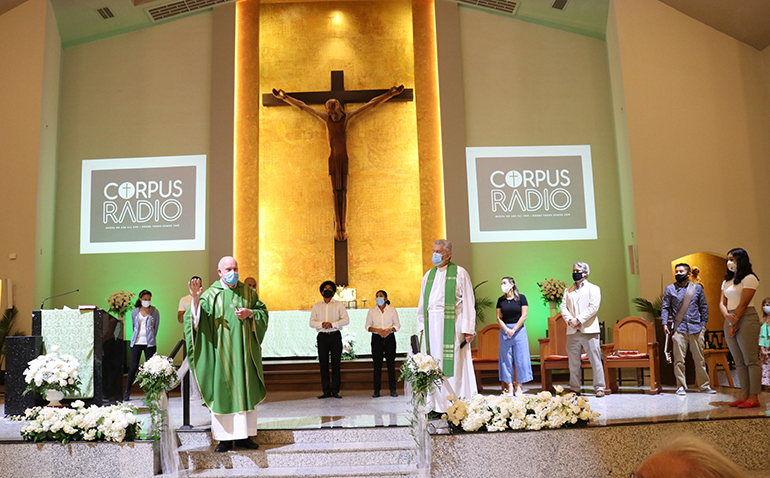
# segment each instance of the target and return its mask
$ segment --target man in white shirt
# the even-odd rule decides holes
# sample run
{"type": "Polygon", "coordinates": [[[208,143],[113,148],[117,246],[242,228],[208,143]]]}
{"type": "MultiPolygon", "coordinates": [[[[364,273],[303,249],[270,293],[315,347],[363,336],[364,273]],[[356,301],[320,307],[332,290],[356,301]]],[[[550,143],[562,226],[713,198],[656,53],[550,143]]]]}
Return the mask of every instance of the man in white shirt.
{"type": "Polygon", "coordinates": [[[317,345],[323,393],[316,398],[322,399],[331,397],[342,398],[339,393],[341,382],[341,366],[342,344],[341,329],[349,323],[349,318],[344,303],[333,300],[337,285],[331,281],[324,281],[319,290],[324,299],[312,306],[310,320],[310,326],[317,330],[317,345]],[[332,375],[330,382],[329,369],[329,358],[331,354],[332,375]]]}
{"type": "Polygon", "coordinates": [[[418,326],[421,332],[426,330],[426,348],[429,354],[438,360],[444,374],[442,385],[428,397],[428,410],[439,413],[445,413],[449,406],[449,396],[470,398],[477,393],[477,388],[469,344],[475,335],[475,298],[470,277],[466,270],[450,261],[452,254],[452,242],[441,238],[434,243],[432,261],[436,267],[428,271],[423,278],[418,308],[418,326]],[[454,297],[446,298],[447,281],[454,290],[454,297]],[[443,333],[451,328],[453,333],[443,333]]]}
{"type": "Polygon", "coordinates": [[[593,371],[593,385],[597,399],[605,395],[605,382],[600,341],[600,327],[597,315],[601,300],[601,293],[599,287],[587,281],[590,270],[589,265],[584,262],[576,262],[573,266],[573,276],[574,284],[566,290],[561,304],[560,311],[567,325],[567,340],[566,347],[569,360],[570,378],[570,387],[572,391],[579,392],[581,384],[581,349],[585,349],[593,371]]]}

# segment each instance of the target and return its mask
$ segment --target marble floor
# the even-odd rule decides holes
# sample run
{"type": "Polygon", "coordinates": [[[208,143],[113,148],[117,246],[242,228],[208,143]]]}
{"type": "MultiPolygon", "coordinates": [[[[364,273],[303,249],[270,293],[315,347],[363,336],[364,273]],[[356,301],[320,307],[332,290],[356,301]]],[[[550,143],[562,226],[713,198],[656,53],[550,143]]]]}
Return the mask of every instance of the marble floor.
{"type": "MultiPolygon", "coordinates": [[[[317,391],[302,392],[272,392],[258,408],[259,429],[272,430],[291,429],[356,428],[408,426],[411,409],[406,396],[392,397],[386,395],[373,399],[370,392],[359,391],[346,393],[342,399],[316,399],[317,391]]],[[[605,426],[634,423],[657,423],[677,421],[770,417],[770,393],[764,391],[760,396],[761,407],[749,409],[740,409],[727,406],[740,394],[738,389],[717,387],[718,394],[702,394],[691,388],[685,396],[676,396],[674,387],[664,387],[663,393],[656,395],[643,394],[638,388],[622,387],[618,393],[597,399],[587,388],[583,390],[593,410],[599,412],[600,416],[593,426],[605,426]]],[[[191,399],[191,425],[195,427],[206,427],[210,425],[209,411],[191,399]]],[[[18,440],[20,423],[4,418],[0,422],[0,440],[18,440]]],[[[177,428],[182,425],[182,397],[170,397],[170,416],[172,428],[177,428]]],[[[146,413],[138,396],[131,401],[138,406],[142,415],[146,413]]],[[[540,388],[534,385],[524,391],[528,393],[538,393],[540,388]]],[[[4,404],[0,403],[0,416],[4,416],[4,404]]]]}

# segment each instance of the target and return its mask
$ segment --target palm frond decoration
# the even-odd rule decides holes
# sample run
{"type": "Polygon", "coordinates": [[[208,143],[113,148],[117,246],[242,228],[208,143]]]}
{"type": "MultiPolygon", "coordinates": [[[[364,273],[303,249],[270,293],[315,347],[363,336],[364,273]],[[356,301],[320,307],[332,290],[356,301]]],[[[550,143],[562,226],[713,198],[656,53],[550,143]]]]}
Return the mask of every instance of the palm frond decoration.
{"type": "Polygon", "coordinates": [[[0,366],[4,365],[5,357],[5,342],[7,336],[25,335],[22,331],[16,330],[12,330],[18,314],[18,309],[14,306],[5,310],[0,321],[0,366]]]}
{"type": "Polygon", "coordinates": [[[636,305],[638,311],[649,314],[653,319],[661,317],[662,313],[662,301],[663,295],[661,294],[652,302],[646,299],[642,298],[636,298],[632,300],[636,305]]]}
{"type": "Polygon", "coordinates": [[[476,293],[477,288],[482,285],[489,281],[486,280],[474,286],[475,305],[476,315],[476,320],[479,324],[484,322],[485,314],[484,309],[492,307],[494,305],[492,301],[489,297],[479,297],[476,293]]]}

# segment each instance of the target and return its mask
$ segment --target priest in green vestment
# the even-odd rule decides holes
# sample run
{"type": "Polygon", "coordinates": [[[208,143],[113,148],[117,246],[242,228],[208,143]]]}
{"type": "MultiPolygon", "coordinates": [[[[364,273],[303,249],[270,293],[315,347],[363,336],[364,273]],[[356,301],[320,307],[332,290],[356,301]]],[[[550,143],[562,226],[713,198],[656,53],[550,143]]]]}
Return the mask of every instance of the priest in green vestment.
{"type": "Polygon", "coordinates": [[[200,279],[194,279],[188,284],[193,301],[184,316],[185,336],[190,368],[199,387],[203,403],[210,409],[212,416],[212,436],[220,442],[214,451],[221,452],[231,450],[234,444],[242,448],[255,449],[259,446],[249,438],[257,434],[256,405],[265,398],[266,392],[261,357],[261,344],[268,325],[268,314],[265,304],[260,301],[256,292],[238,280],[238,265],[234,257],[221,258],[218,267],[219,280],[215,282],[203,293],[200,279]]]}
{"type": "Polygon", "coordinates": [[[476,317],[474,292],[470,276],[464,268],[451,262],[452,242],[441,238],[434,243],[432,262],[437,266],[428,271],[423,278],[418,308],[418,326],[425,334],[426,352],[438,360],[442,368],[444,376],[442,383],[427,399],[428,410],[440,413],[446,412],[450,404],[450,398],[471,397],[477,393],[477,388],[469,343],[474,339],[476,317]]]}

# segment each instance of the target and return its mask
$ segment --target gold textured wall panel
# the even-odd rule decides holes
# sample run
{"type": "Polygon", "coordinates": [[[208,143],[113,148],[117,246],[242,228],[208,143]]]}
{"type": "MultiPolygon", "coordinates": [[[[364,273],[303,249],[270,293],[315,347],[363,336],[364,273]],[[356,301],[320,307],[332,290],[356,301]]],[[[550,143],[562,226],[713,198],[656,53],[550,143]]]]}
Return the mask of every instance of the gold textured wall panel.
{"type": "MultiPolygon", "coordinates": [[[[328,167],[329,149],[324,125],[304,112],[288,107],[260,107],[258,169],[259,219],[249,230],[258,231],[259,283],[261,297],[273,310],[306,309],[321,298],[317,289],[321,281],[334,278],[333,202],[328,167]]],[[[416,306],[423,268],[420,162],[415,102],[388,102],[371,111],[348,127],[348,146],[350,165],[347,214],[350,286],[357,288],[359,300],[366,297],[371,307],[376,289],[386,289],[394,306],[416,306]]],[[[411,0],[378,2],[262,3],[259,18],[259,77],[251,80],[253,96],[279,87],[287,91],[322,91],[330,89],[330,71],[344,70],[346,89],[381,89],[400,84],[415,88],[412,6],[411,0]]],[[[248,61],[257,61],[253,52],[249,52],[248,61]]],[[[348,104],[348,111],[361,105],[348,104]]],[[[239,224],[238,231],[248,230],[239,224]]]]}

